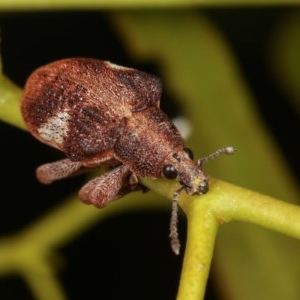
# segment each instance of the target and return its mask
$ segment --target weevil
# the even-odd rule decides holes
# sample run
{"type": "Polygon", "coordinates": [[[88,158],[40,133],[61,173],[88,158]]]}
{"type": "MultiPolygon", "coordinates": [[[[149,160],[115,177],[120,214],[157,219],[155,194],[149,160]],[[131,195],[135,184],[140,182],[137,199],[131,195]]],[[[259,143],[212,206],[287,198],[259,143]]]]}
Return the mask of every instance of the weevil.
{"type": "Polygon", "coordinates": [[[204,194],[209,190],[208,177],[203,170],[204,163],[222,154],[231,154],[236,150],[232,147],[224,147],[204,158],[194,161],[192,151],[184,146],[183,140],[178,130],[160,108],[162,86],[160,78],[135,69],[119,66],[106,61],[89,58],[70,58],[53,62],[37,69],[29,77],[25,85],[21,106],[22,115],[27,126],[32,135],[42,142],[60,150],[65,153],[66,158],[55,162],[44,164],[37,168],[36,173],[38,180],[45,184],[103,166],[107,168],[107,172],[87,182],[79,191],[79,197],[83,202],[100,208],[128,193],[142,187],[137,178],[142,177],[176,179],[181,186],[174,192],[170,227],[171,248],[179,255],[180,245],[177,229],[178,210],[177,199],[183,189],[188,195],[204,194]]]}

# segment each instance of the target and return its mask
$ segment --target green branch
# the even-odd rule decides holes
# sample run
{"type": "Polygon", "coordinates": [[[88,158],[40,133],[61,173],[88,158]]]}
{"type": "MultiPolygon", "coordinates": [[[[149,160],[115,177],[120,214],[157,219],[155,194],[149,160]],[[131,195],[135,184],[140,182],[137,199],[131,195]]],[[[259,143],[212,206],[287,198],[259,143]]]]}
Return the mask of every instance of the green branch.
{"type": "Polygon", "coordinates": [[[22,90],[18,87],[5,76],[0,72],[0,96],[1,94],[0,103],[0,120],[17,127],[22,129],[26,128],[20,112],[20,102],[22,90]]]}
{"type": "MultiPolygon", "coordinates": [[[[181,280],[177,299],[191,300],[200,299],[204,297],[206,283],[210,268],[218,225],[232,221],[245,221],[271,229],[300,239],[300,207],[292,204],[275,199],[271,197],[236,186],[219,180],[211,179],[210,189],[209,193],[199,196],[189,196],[183,192],[180,196],[179,203],[187,216],[188,222],[188,234],[181,280]]],[[[152,180],[142,179],[142,183],[156,192],[171,199],[174,191],[177,187],[177,183],[163,180],[152,180]]]]}

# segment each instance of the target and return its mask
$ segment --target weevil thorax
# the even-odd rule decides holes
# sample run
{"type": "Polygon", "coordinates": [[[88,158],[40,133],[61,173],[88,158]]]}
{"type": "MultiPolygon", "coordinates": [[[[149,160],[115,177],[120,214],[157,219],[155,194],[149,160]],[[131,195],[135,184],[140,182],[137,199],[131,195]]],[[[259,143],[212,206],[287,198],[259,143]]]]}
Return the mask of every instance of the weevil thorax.
{"type": "Polygon", "coordinates": [[[192,151],[184,147],[184,142],[178,130],[163,111],[156,107],[151,107],[143,111],[135,113],[135,117],[126,121],[126,127],[120,136],[114,148],[117,159],[127,166],[138,176],[156,178],[164,177],[170,179],[176,179],[182,186],[188,194],[205,194],[208,190],[208,178],[199,165],[193,161],[193,156],[192,151]]]}

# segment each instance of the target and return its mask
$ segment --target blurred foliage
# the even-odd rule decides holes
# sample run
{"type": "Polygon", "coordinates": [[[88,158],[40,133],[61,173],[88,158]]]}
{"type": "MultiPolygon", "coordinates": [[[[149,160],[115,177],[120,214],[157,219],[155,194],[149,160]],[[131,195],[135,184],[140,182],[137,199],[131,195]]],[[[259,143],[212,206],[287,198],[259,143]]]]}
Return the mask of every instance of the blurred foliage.
{"type": "MultiPolygon", "coordinates": [[[[295,203],[299,200],[299,191],[296,180],[287,165],[276,143],[258,113],[253,96],[244,79],[237,60],[229,44],[218,28],[200,13],[176,10],[178,11],[112,11],[108,13],[108,20],[135,61],[153,61],[157,64],[165,86],[169,93],[175,96],[182,109],[181,113],[191,121],[193,132],[187,143],[194,151],[197,157],[204,155],[221,146],[234,144],[238,149],[238,153],[233,157],[219,159],[206,168],[215,176],[248,188],[295,203]]],[[[299,242],[248,224],[234,223],[222,227],[218,236],[214,261],[214,272],[217,282],[221,299],[237,299],[241,300],[256,299],[300,299],[300,287],[298,283],[300,275],[300,264],[298,257],[300,246],[299,242]]],[[[37,299],[44,299],[43,295],[47,294],[50,299],[65,299],[59,283],[48,268],[46,262],[52,249],[73,239],[102,218],[121,211],[141,206],[149,207],[158,206],[166,207],[169,203],[161,199],[153,202],[151,195],[146,194],[143,201],[135,201],[140,195],[130,196],[100,212],[92,208],[83,206],[72,198],[15,236],[1,240],[0,249],[6,255],[0,255],[0,274],[6,274],[14,270],[21,272],[34,292],[37,299]],[[22,241],[29,236],[32,248],[23,251],[22,241]],[[9,259],[14,251],[18,252],[19,261],[9,259]],[[29,275],[39,271],[39,283],[29,275]],[[40,247],[35,247],[37,236],[40,247]],[[42,250],[42,255],[31,255],[42,250]],[[69,226],[61,225],[66,223],[67,218],[69,226]]],[[[277,80],[287,92],[293,104],[298,107],[300,94],[298,90],[299,57],[298,55],[300,30],[298,13],[291,15],[280,23],[270,42],[270,62],[276,73],[277,80]]],[[[18,101],[21,91],[6,78],[2,76],[0,80],[0,119],[17,127],[24,128],[18,107],[18,101]]],[[[266,1],[263,3],[276,3],[273,1],[266,1]]]]}
{"type": "Polygon", "coordinates": [[[58,9],[67,8],[77,9],[98,8],[139,8],[143,7],[146,8],[159,7],[163,8],[168,7],[179,7],[201,5],[285,5],[298,4],[300,0],[195,0],[191,1],[187,0],[149,0],[145,1],[127,0],[116,0],[112,2],[109,0],[87,0],[83,1],[77,0],[66,0],[62,1],[58,0],[37,0],[33,2],[25,0],[1,0],[0,8],[5,9],[45,9],[54,8],[58,9]]]}
{"type": "Polygon", "coordinates": [[[300,15],[299,11],[290,14],[282,20],[278,26],[278,29],[274,35],[273,39],[270,43],[271,65],[274,69],[278,84],[282,87],[289,96],[287,100],[291,102],[299,116],[300,108],[300,88],[299,83],[300,73],[300,59],[299,61],[300,43],[299,35],[300,27],[300,15]]]}

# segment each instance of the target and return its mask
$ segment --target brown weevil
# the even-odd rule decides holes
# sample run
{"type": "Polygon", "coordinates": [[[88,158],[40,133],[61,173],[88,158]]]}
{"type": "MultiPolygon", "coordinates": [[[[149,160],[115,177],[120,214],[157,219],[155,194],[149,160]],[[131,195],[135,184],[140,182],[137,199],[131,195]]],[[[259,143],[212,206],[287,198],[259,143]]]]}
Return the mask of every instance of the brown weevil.
{"type": "Polygon", "coordinates": [[[109,62],[88,58],[71,58],[57,61],[41,67],[32,73],[26,83],[22,99],[21,109],[24,120],[32,135],[42,142],[63,151],[67,157],[59,161],[42,165],[36,171],[38,180],[45,184],[105,165],[108,172],[87,182],[79,192],[79,198],[84,202],[102,208],[112,201],[141,187],[137,177],[142,177],[176,179],[180,184],[180,188],[174,192],[170,228],[171,245],[174,252],[178,255],[180,247],[177,230],[177,197],[182,190],[191,195],[207,193],[208,189],[208,178],[202,169],[204,163],[222,154],[231,154],[236,150],[232,147],[222,148],[195,163],[191,150],[184,147],[183,140],[179,132],[159,106],[162,89],[161,81],[155,76],[133,69],[115,65],[109,62]]]}

